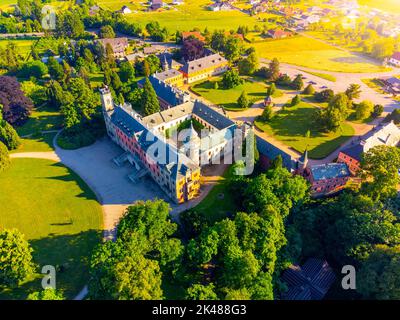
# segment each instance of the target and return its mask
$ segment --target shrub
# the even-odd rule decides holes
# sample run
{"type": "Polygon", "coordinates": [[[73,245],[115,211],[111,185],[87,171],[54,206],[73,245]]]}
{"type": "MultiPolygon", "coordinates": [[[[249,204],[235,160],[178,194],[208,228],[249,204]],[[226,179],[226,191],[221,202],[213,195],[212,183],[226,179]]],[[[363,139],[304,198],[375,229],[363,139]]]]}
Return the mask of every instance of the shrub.
{"type": "Polygon", "coordinates": [[[0,173],[4,171],[9,167],[11,162],[10,159],[8,150],[6,146],[1,142],[0,143],[0,173]]]}

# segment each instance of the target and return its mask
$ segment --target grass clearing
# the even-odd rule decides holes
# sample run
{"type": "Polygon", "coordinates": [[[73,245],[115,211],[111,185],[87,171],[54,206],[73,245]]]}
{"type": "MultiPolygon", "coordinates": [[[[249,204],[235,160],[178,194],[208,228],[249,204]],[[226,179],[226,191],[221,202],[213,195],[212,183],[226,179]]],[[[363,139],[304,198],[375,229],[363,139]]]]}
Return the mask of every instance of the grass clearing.
{"type": "MultiPolygon", "coordinates": [[[[63,165],[49,160],[39,159],[13,159],[11,167],[0,175],[0,184],[2,188],[0,195],[0,228],[16,228],[23,233],[34,249],[34,260],[38,265],[38,272],[43,265],[52,265],[62,269],[57,272],[57,288],[63,290],[68,298],[72,298],[81,290],[88,280],[88,259],[94,246],[100,242],[103,223],[102,218],[102,210],[94,194],[78,175],[63,165]]],[[[30,292],[41,290],[41,278],[36,275],[20,286],[12,291],[0,290],[0,299],[25,299],[30,292]]]]}
{"type": "Polygon", "coordinates": [[[223,107],[227,110],[234,111],[239,111],[243,109],[238,108],[237,100],[243,91],[246,91],[249,99],[253,103],[260,100],[264,99],[266,95],[267,86],[265,83],[256,81],[256,82],[251,81],[246,78],[243,84],[231,89],[224,89],[220,83],[222,77],[215,77],[206,81],[193,84],[191,88],[192,91],[210,101],[215,104],[223,107]],[[219,85],[219,89],[214,89],[214,83],[218,81],[219,85]]]}
{"type": "Polygon", "coordinates": [[[234,196],[228,189],[228,182],[231,177],[232,173],[230,169],[228,168],[217,184],[216,184],[204,199],[193,209],[199,214],[203,215],[212,223],[219,221],[235,213],[237,209],[235,203],[234,196]]]}
{"type": "MultiPolygon", "coordinates": [[[[162,27],[166,27],[170,33],[175,33],[177,30],[184,31],[192,30],[194,28],[199,28],[203,31],[207,27],[210,31],[219,29],[236,30],[240,26],[244,25],[253,28],[257,23],[257,19],[237,10],[216,12],[211,11],[206,7],[213,3],[208,0],[185,0],[183,5],[175,6],[171,6],[169,10],[164,9],[157,12],[151,11],[146,12],[144,11],[135,12],[125,15],[129,21],[138,23],[144,26],[151,21],[158,21],[162,27]]],[[[99,3],[114,10],[120,9],[125,1],[106,0],[99,3]]],[[[136,0],[127,4],[133,11],[138,0],[136,0]]]]}
{"type": "Polygon", "coordinates": [[[339,131],[335,133],[325,133],[315,126],[312,120],[318,108],[304,102],[302,102],[294,107],[287,107],[283,110],[276,112],[274,118],[268,123],[255,121],[255,125],[260,129],[301,153],[308,147],[310,158],[319,159],[326,157],[354,135],[354,129],[350,124],[344,123],[339,131]],[[304,137],[309,129],[311,132],[310,138],[304,137]]]}
{"type": "Polygon", "coordinates": [[[299,66],[307,67],[322,70],[337,72],[349,72],[353,73],[378,72],[388,70],[378,64],[374,64],[369,60],[346,51],[324,43],[315,39],[299,36],[280,40],[273,40],[262,42],[252,44],[256,49],[259,56],[268,59],[278,58],[279,61],[299,66]]]}
{"type": "Polygon", "coordinates": [[[23,138],[21,140],[22,143],[18,149],[11,151],[11,153],[32,152],[44,152],[53,151],[54,147],[53,140],[56,134],[57,133],[47,133],[43,134],[36,134],[31,137],[23,138]]]}
{"type": "Polygon", "coordinates": [[[300,70],[307,73],[318,77],[332,82],[336,82],[336,80],[337,80],[335,76],[329,74],[314,72],[307,71],[305,70],[300,70]]]}
{"type": "Polygon", "coordinates": [[[383,0],[379,1],[375,0],[357,0],[360,5],[370,6],[369,7],[378,9],[391,13],[400,13],[400,8],[398,0],[383,0]]]}
{"type": "Polygon", "coordinates": [[[48,107],[44,107],[33,110],[27,122],[22,126],[17,128],[17,131],[20,136],[26,136],[24,135],[34,134],[43,131],[53,130],[57,130],[61,128],[62,122],[62,116],[60,112],[48,107]]]}

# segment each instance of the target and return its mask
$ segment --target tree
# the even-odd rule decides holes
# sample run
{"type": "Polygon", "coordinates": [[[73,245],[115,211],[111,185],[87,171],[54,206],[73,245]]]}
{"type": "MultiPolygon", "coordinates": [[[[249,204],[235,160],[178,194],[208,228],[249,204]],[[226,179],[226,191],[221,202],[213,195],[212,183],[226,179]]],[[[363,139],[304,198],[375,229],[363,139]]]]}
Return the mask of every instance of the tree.
{"type": "Polygon", "coordinates": [[[0,143],[0,173],[4,171],[9,167],[11,163],[8,150],[6,146],[1,142],[0,143]]]}
{"type": "Polygon", "coordinates": [[[399,124],[400,122],[400,109],[395,109],[386,117],[385,121],[392,121],[396,124],[399,124]]]}
{"type": "Polygon", "coordinates": [[[301,101],[301,99],[299,95],[295,95],[292,99],[290,103],[290,106],[294,106],[298,105],[301,101]]]}
{"type": "Polygon", "coordinates": [[[243,51],[243,41],[239,38],[232,36],[228,36],[223,48],[223,52],[224,52],[226,58],[230,61],[234,61],[238,59],[242,53],[243,51]]]}
{"type": "Polygon", "coordinates": [[[115,278],[115,291],[113,294],[113,298],[120,300],[160,300],[163,296],[163,292],[161,288],[162,278],[161,280],[162,273],[161,273],[157,262],[138,255],[127,256],[121,261],[117,263],[113,269],[113,271],[115,278]]]}
{"type": "Polygon", "coordinates": [[[0,232],[0,283],[4,285],[9,285],[14,286],[25,279],[27,276],[32,274],[34,270],[34,266],[32,260],[32,250],[28,242],[24,238],[24,236],[16,229],[11,230],[5,229],[0,232]]]}
{"type": "Polygon", "coordinates": [[[57,22],[56,29],[57,27],[57,32],[60,36],[64,36],[68,38],[79,38],[85,33],[83,20],[77,11],[64,11],[57,15],[57,22]]]}
{"type": "Polygon", "coordinates": [[[115,33],[111,25],[105,25],[100,28],[99,34],[100,38],[115,38],[115,33]]]}
{"type": "Polygon", "coordinates": [[[357,290],[365,299],[382,300],[396,300],[400,299],[400,293],[399,289],[400,283],[400,246],[390,247],[386,245],[377,245],[362,265],[357,275],[358,282],[357,285],[357,290]]]}
{"type": "Polygon", "coordinates": [[[362,102],[356,105],[355,118],[358,120],[362,120],[367,118],[370,117],[374,109],[374,106],[372,102],[368,101],[362,101],[362,102]]]}
{"type": "Polygon", "coordinates": [[[276,81],[279,78],[280,74],[280,67],[279,62],[277,58],[275,58],[270,62],[269,66],[268,75],[268,79],[272,81],[276,81]]]}
{"type": "Polygon", "coordinates": [[[319,102],[329,102],[334,96],[334,91],[330,89],[325,89],[320,92],[316,92],[314,95],[314,98],[319,102]]]}
{"type": "Polygon", "coordinates": [[[18,147],[21,143],[20,139],[16,131],[9,123],[4,120],[0,121],[0,142],[4,143],[8,149],[9,150],[13,150],[18,148],[18,147]]]}
{"type": "Polygon", "coordinates": [[[346,94],[341,93],[334,96],[329,102],[328,106],[322,113],[322,120],[327,130],[332,131],[337,131],[340,127],[343,121],[348,117],[350,110],[350,106],[351,102],[348,98],[346,94]]]}
{"type": "Polygon", "coordinates": [[[244,91],[243,90],[237,101],[239,108],[244,109],[249,107],[250,102],[248,98],[247,93],[244,91]]]}
{"type": "Polygon", "coordinates": [[[64,300],[65,298],[62,293],[55,290],[56,289],[49,288],[47,288],[41,291],[35,292],[34,292],[28,295],[27,300],[64,300]]]}
{"type": "Polygon", "coordinates": [[[294,79],[291,84],[291,87],[296,90],[302,90],[304,86],[303,80],[302,79],[302,75],[298,74],[300,75],[297,75],[294,79]]]}
{"type": "Polygon", "coordinates": [[[240,77],[238,72],[236,70],[232,69],[224,73],[222,80],[222,83],[225,89],[230,89],[242,84],[243,82],[243,81],[240,77]]]}
{"type": "Polygon", "coordinates": [[[374,105],[374,107],[373,111],[371,115],[373,118],[377,118],[381,116],[384,111],[384,107],[382,105],[378,104],[376,105],[374,105]]]}
{"type": "Polygon", "coordinates": [[[142,112],[145,116],[153,114],[160,111],[160,105],[155,91],[153,87],[148,78],[146,78],[146,79],[143,86],[143,91],[141,105],[142,112]]]}
{"type": "Polygon", "coordinates": [[[122,62],[121,61],[119,73],[120,79],[124,82],[130,82],[134,80],[135,76],[135,70],[130,62],[126,61],[122,62]]]}
{"type": "Polygon", "coordinates": [[[48,73],[48,69],[46,65],[42,62],[37,60],[35,61],[30,61],[23,64],[18,72],[19,76],[23,78],[27,78],[34,77],[37,79],[41,79],[45,75],[48,73]]]}
{"type": "Polygon", "coordinates": [[[358,99],[360,97],[361,91],[361,86],[358,84],[351,84],[347,90],[345,92],[347,96],[350,100],[358,99]]]}
{"type": "Polygon", "coordinates": [[[397,196],[397,186],[400,181],[398,170],[400,167],[400,150],[396,147],[391,147],[384,145],[377,146],[369,150],[363,154],[361,162],[362,176],[369,179],[362,183],[362,188],[363,192],[375,200],[384,199],[397,196]]]}
{"type": "Polygon", "coordinates": [[[283,74],[281,75],[280,75],[276,81],[276,84],[287,87],[291,86],[292,81],[288,74],[283,74]]]}
{"type": "Polygon", "coordinates": [[[74,98],[71,93],[67,92],[69,91],[64,91],[61,86],[57,81],[53,80],[52,80],[47,84],[46,93],[48,100],[48,104],[49,106],[58,110],[63,106],[65,106],[73,103],[74,102],[74,98]]]}
{"type": "Polygon", "coordinates": [[[204,43],[196,38],[189,38],[183,42],[183,45],[181,51],[182,56],[185,60],[186,61],[190,61],[198,59],[204,56],[205,54],[204,43]]]}
{"type": "Polygon", "coordinates": [[[239,72],[240,74],[247,75],[251,75],[258,69],[259,61],[259,60],[256,53],[252,52],[245,58],[240,60],[238,64],[239,72]]]}
{"type": "Polygon", "coordinates": [[[315,94],[315,90],[313,86],[311,85],[313,84],[308,84],[308,86],[304,89],[303,94],[308,95],[313,95],[315,94]]]}
{"type": "Polygon", "coordinates": [[[186,299],[189,300],[217,300],[218,298],[215,292],[214,293],[215,285],[211,283],[207,285],[195,284],[193,285],[187,289],[186,299]]]}
{"type": "Polygon", "coordinates": [[[264,109],[260,117],[261,121],[268,122],[273,118],[273,112],[272,105],[268,104],[264,109]]]}
{"type": "Polygon", "coordinates": [[[51,77],[56,80],[59,81],[63,79],[64,75],[64,71],[62,66],[52,55],[48,60],[48,71],[51,77]]]}
{"type": "Polygon", "coordinates": [[[275,94],[277,89],[276,90],[276,86],[275,83],[270,83],[272,84],[268,87],[267,92],[267,96],[271,97],[275,94]]]}

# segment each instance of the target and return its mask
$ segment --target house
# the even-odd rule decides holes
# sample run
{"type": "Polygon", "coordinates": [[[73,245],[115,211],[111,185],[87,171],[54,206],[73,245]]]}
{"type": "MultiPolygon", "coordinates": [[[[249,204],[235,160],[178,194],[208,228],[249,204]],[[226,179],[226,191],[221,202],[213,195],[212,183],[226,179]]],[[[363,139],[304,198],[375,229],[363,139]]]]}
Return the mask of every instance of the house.
{"type": "Polygon", "coordinates": [[[391,146],[397,146],[400,141],[400,129],[392,122],[380,125],[375,128],[362,137],[360,139],[356,144],[352,145],[345,149],[341,150],[338,156],[338,162],[347,164],[352,174],[356,174],[360,169],[360,163],[363,153],[368,152],[371,148],[382,145],[391,146]]]}
{"type": "Polygon", "coordinates": [[[209,10],[214,11],[227,11],[234,10],[234,7],[230,4],[226,2],[216,2],[209,6],[208,5],[209,10]]]}
{"type": "Polygon", "coordinates": [[[125,51],[129,46],[128,40],[125,36],[121,38],[110,38],[100,39],[96,40],[96,42],[102,44],[102,45],[105,51],[109,45],[112,48],[114,57],[117,58],[123,58],[125,55],[125,51]]]}
{"type": "Polygon", "coordinates": [[[214,160],[221,157],[226,151],[232,152],[233,140],[232,132],[236,129],[236,124],[214,109],[198,101],[191,100],[179,105],[143,118],[133,110],[129,104],[119,105],[114,104],[111,92],[108,86],[100,89],[104,120],[109,137],[125,151],[122,155],[114,159],[114,162],[120,165],[128,160],[134,167],[134,172],[127,177],[135,183],[145,175],[149,175],[170,198],[176,203],[182,203],[192,200],[200,194],[201,167],[208,165],[214,160]],[[194,121],[200,122],[207,130],[207,134],[201,136],[195,131],[191,122],[187,137],[179,145],[171,139],[166,140],[166,131],[172,128],[176,128],[185,121],[194,121]]]}
{"type": "Polygon", "coordinates": [[[395,95],[400,94],[400,79],[395,77],[387,76],[389,77],[384,77],[379,79],[384,85],[384,90],[387,92],[395,95]]]}
{"type": "Polygon", "coordinates": [[[171,3],[174,5],[181,5],[185,2],[182,0],[175,0],[171,3]]]}
{"type": "Polygon", "coordinates": [[[151,0],[150,3],[150,9],[154,11],[159,9],[163,7],[164,5],[163,1],[161,0],[151,0]]]}
{"type": "Polygon", "coordinates": [[[389,64],[390,63],[396,66],[400,66],[400,52],[397,52],[393,53],[393,54],[389,60],[389,64]]]}
{"type": "Polygon", "coordinates": [[[181,70],[184,76],[186,83],[190,83],[201,80],[224,73],[228,70],[228,61],[217,53],[206,56],[199,59],[191,61],[185,63],[181,70]]]}
{"type": "Polygon", "coordinates": [[[271,38],[276,39],[280,39],[288,37],[292,35],[292,33],[291,32],[287,32],[280,29],[272,30],[273,29],[269,30],[268,29],[268,34],[271,38]]]}
{"type": "Polygon", "coordinates": [[[119,11],[116,12],[119,12],[123,14],[128,14],[132,13],[131,9],[125,5],[123,6],[122,7],[119,11]]]}
{"type": "Polygon", "coordinates": [[[167,69],[167,70],[157,73],[156,72],[153,76],[157,79],[164,82],[165,83],[175,87],[179,87],[183,86],[184,82],[184,78],[182,73],[180,71],[173,69],[167,69]]]}
{"type": "MultiPolygon", "coordinates": [[[[314,196],[321,196],[328,195],[336,193],[340,191],[344,188],[351,176],[347,164],[343,163],[326,163],[328,164],[314,165],[308,166],[303,170],[302,175],[305,179],[309,181],[311,185],[311,194],[314,196]]],[[[305,159],[300,157],[299,162],[300,166],[305,159]]]]}
{"type": "Polygon", "coordinates": [[[191,31],[187,32],[186,31],[182,32],[182,40],[184,41],[189,38],[192,37],[193,37],[199,40],[200,41],[205,42],[206,39],[205,38],[200,32],[196,31],[191,31]]]}
{"type": "Polygon", "coordinates": [[[330,266],[325,260],[310,258],[301,266],[297,265],[293,265],[283,272],[282,279],[288,286],[288,291],[282,295],[283,300],[322,300],[334,282],[336,278],[335,274],[330,266]]]}
{"type": "Polygon", "coordinates": [[[183,64],[177,61],[172,58],[174,56],[169,52],[164,52],[162,53],[157,55],[163,70],[164,71],[171,69],[180,70],[183,66],[183,64]]]}
{"type": "Polygon", "coordinates": [[[96,15],[100,10],[100,7],[98,5],[94,5],[90,7],[89,10],[89,15],[92,16],[96,15]]]}
{"type": "Polygon", "coordinates": [[[158,45],[151,45],[143,48],[143,52],[146,56],[148,55],[161,53],[161,52],[165,51],[165,47],[158,45]]]}

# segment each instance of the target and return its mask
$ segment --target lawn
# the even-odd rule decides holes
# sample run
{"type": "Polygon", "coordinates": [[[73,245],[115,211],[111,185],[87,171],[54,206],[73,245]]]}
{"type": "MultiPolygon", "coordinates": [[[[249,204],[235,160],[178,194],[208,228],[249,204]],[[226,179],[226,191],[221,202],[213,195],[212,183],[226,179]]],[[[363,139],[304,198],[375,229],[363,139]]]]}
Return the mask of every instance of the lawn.
{"type": "Polygon", "coordinates": [[[43,131],[53,130],[57,130],[61,128],[62,122],[62,117],[60,112],[50,108],[42,107],[31,112],[31,114],[27,122],[22,126],[17,128],[17,131],[20,136],[23,136],[37,133],[43,131]]]}
{"type": "Polygon", "coordinates": [[[232,174],[232,170],[227,169],[216,185],[215,185],[204,199],[193,209],[199,214],[203,215],[212,223],[219,221],[235,213],[236,213],[237,208],[235,204],[234,196],[228,189],[228,182],[232,174]]]}
{"type": "Polygon", "coordinates": [[[326,157],[335,150],[342,144],[354,135],[354,129],[346,122],[339,131],[335,133],[325,133],[320,130],[313,124],[312,120],[317,109],[308,103],[302,102],[294,107],[287,107],[283,110],[278,111],[270,123],[255,121],[256,126],[260,129],[301,153],[303,153],[308,145],[309,154],[310,158],[319,159],[326,157]],[[309,129],[311,134],[309,138],[304,137],[309,129]]]}
{"type": "Polygon", "coordinates": [[[260,57],[268,59],[278,58],[280,62],[285,62],[290,64],[322,70],[340,72],[364,73],[365,72],[377,72],[385,70],[381,65],[375,64],[369,60],[346,51],[334,47],[317,40],[300,36],[279,40],[273,40],[251,44],[255,47],[260,57]]]}
{"type": "Polygon", "coordinates": [[[241,110],[237,104],[237,100],[243,91],[246,91],[249,99],[253,102],[258,101],[264,99],[266,95],[267,85],[264,83],[258,81],[254,82],[249,80],[245,80],[243,84],[238,86],[231,89],[224,89],[220,83],[221,79],[220,77],[216,77],[206,81],[193,84],[191,88],[192,91],[208,100],[213,103],[217,105],[223,106],[226,110],[235,111],[241,110]],[[214,89],[214,84],[217,80],[219,83],[219,89],[214,89]]]}
{"type": "MultiPolygon", "coordinates": [[[[72,298],[80,291],[87,282],[89,277],[87,263],[93,247],[101,240],[102,218],[102,210],[93,193],[89,188],[74,172],[62,165],[49,160],[37,159],[13,159],[11,167],[0,175],[0,184],[2,188],[0,195],[0,228],[16,228],[22,232],[29,241],[34,250],[34,260],[38,267],[38,272],[43,265],[53,265],[58,269],[57,276],[57,289],[64,290],[67,297],[72,298]]],[[[0,299],[25,299],[29,293],[40,289],[41,279],[38,274],[11,292],[6,290],[0,291],[0,299]]]]}
{"type": "MultiPolygon", "coordinates": [[[[141,11],[126,15],[129,21],[138,23],[144,26],[151,21],[158,21],[162,27],[166,27],[171,34],[178,30],[183,31],[191,30],[194,28],[199,28],[203,31],[207,27],[210,31],[218,29],[235,30],[241,25],[245,25],[253,28],[257,22],[256,18],[250,16],[237,10],[229,11],[213,12],[207,9],[208,5],[212,4],[212,1],[206,0],[185,0],[183,5],[175,6],[171,6],[171,10],[162,10],[159,12],[145,12],[141,11]]],[[[126,3],[125,1],[104,0],[99,2],[107,7],[115,9],[120,9],[122,5],[126,3]]],[[[128,4],[132,9],[136,6],[128,4]]]]}
{"type": "Polygon", "coordinates": [[[378,9],[391,13],[400,13],[400,9],[399,2],[398,0],[357,0],[360,5],[370,6],[369,7],[378,9]]]}
{"type": "Polygon", "coordinates": [[[11,40],[0,40],[0,48],[5,48],[9,42],[11,42],[16,45],[17,51],[18,54],[24,57],[25,57],[30,53],[32,44],[35,40],[20,39],[16,40],[17,39],[13,39],[11,40]]]}
{"type": "Polygon", "coordinates": [[[332,82],[336,82],[337,78],[330,74],[329,74],[314,72],[307,71],[303,70],[300,70],[307,73],[318,77],[332,82]]]}
{"type": "Polygon", "coordinates": [[[53,151],[54,149],[53,140],[56,134],[57,133],[46,133],[44,134],[35,134],[32,136],[28,138],[22,138],[21,141],[22,143],[18,149],[12,151],[11,153],[32,152],[44,152],[53,151]]]}

